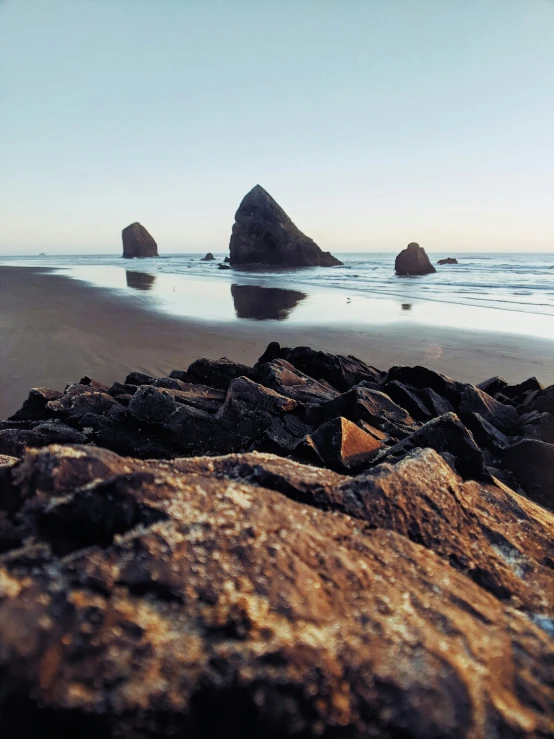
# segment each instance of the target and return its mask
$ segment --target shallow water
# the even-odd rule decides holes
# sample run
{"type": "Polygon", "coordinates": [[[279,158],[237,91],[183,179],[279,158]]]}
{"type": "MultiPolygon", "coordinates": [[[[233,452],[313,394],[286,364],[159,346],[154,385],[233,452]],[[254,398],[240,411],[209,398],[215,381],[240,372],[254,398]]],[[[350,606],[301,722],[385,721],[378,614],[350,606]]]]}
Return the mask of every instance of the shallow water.
{"type": "MultiPolygon", "coordinates": [[[[342,267],[247,271],[217,269],[224,255],[214,262],[200,262],[201,253],[128,261],[116,256],[75,256],[4,258],[2,264],[56,268],[58,272],[96,285],[133,293],[154,309],[177,315],[219,321],[248,320],[276,320],[302,324],[388,324],[396,322],[422,323],[458,329],[469,329],[517,334],[554,339],[554,255],[539,254],[460,254],[458,265],[437,266],[437,273],[420,277],[399,277],[394,274],[394,254],[339,254],[346,264],[342,267]]],[[[433,264],[448,254],[431,254],[433,264]]]]}

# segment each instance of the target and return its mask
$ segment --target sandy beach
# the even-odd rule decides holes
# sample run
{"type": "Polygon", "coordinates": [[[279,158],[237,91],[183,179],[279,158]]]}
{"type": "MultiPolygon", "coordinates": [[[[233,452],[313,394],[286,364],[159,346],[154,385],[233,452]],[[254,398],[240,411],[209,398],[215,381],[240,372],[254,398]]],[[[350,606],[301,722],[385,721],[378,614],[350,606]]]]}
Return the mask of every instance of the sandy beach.
{"type": "Polygon", "coordinates": [[[183,368],[199,357],[219,358],[224,355],[246,363],[254,363],[269,342],[275,340],[284,345],[308,345],[321,350],[355,355],[381,369],[397,364],[424,364],[463,381],[477,382],[499,373],[514,383],[534,374],[544,383],[554,383],[554,341],[488,332],[453,330],[421,324],[395,323],[384,326],[365,325],[290,325],[282,321],[236,320],[232,322],[212,321],[167,315],[150,309],[140,294],[131,290],[126,294],[97,287],[40,269],[19,267],[0,267],[0,416],[5,417],[19,408],[31,387],[44,386],[59,389],[87,374],[105,382],[121,381],[129,370],[165,376],[171,369],[183,368]]]}

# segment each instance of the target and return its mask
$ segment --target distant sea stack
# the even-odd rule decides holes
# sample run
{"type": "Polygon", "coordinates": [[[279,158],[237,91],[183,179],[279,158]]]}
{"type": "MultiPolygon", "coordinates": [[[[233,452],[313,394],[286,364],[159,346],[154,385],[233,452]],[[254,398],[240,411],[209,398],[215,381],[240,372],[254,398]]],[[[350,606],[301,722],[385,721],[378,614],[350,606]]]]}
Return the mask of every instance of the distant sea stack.
{"type": "Polygon", "coordinates": [[[455,258],[448,257],[443,259],[438,260],[437,264],[442,265],[454,265],[458,264],[458,260],[455,258]]]}
{"type": "Polygon", "coordinates": [[[230,241],[230,265],[254,265],[259,264],[296,267],[317,266],[331,267],[343,264],[328,252],[324,252],[315,242],[300,231],[285,212],[263,187],[256,185],[243,199],[236,213],[230,241]]]}
{"type": "Polygon", "coordinates": [[[157,257],[158,253],[157,244],[147,230],[140,224],[140,223],[136,222],[122,230],[123,250],[123,258],[142,258],[157,257]]]}
{"type": "Polygon", "coordinates": [[[422,275],[437,272],[431,263],[424,249],[419,244],[412,242],[396,257],[395,264],[395,270],[398,275],[422,275]]]}
{"type": "Polygon", "coordinates": [[[201,258],[200,261],[214,261],[215,259],[214,255],[212,253],[208,252],[205,257],[201,258]]]}

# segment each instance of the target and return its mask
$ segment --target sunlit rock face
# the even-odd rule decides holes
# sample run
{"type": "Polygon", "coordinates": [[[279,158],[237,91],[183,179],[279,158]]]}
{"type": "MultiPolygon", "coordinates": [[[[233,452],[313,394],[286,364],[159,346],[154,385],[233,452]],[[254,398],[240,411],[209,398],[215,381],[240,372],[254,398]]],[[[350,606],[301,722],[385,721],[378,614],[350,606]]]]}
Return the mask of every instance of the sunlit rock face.
{"type": "Polygon", "coordinates": [[[328,252],[323,252],[315,242],[300,231],[285,212],[264,188],[257,184],[243,199],[236,214],[230,242],[230,263],[235,266],[261,264],[294,267],[319,266],[329,267],[343,264],[328,252]]]}
{"type": "Polygon", "coordinates": [[[136,222],[126,227],[122,232],[123,248],[123,258],[145,258],[158,256],[158,251],[156,242],[146,229],[140,223],[136,222]]]}

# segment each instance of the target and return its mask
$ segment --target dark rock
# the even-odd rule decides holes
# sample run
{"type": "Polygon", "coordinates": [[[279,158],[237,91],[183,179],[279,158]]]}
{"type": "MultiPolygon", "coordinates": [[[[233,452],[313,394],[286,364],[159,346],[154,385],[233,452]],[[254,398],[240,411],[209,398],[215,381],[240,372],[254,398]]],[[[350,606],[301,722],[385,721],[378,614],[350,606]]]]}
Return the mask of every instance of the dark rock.
{"type": "Polygon", "coordinates": [[[458,264],[458,260],[455,258],[448,257],[448,258],[441,259],[436,262],[440,265],[454,265],[458,264]]]}
{"type": "Polygon", "coordinates": [[[231,268],[231,266],[227,264],[223,263],[222,263],[218,265],[218,269],[221,270],[230,270],[231,268]]]}
{"type": "Polygon", "coordinates": [[[493,397],[504,389],[508,385],[508,381],[503,378],[499,376],[494,376],[476,385],[477,388],[487,393],[493,397]]]}
{"type": "Polygon", "coordinates": [[[344,418],[337,418],[320,426],[314,433],[310,435],[310,439],[317,454],[323,465],[338,472],[351,473],[364,467],[377,456],[378,451],[382,448],[383,444],[372,436],[350,421],[344,418]]]}
{"type": "Polygon", "coordinates": [[[439,395],[448,397],[449,396],[455,395],[460,384],[448,377],[435,371],[422,366],[414,366],[412,367],[401,365],[391,367],[388,373],[388,381],[397,381],[407,386],[422,389],[429,388],[439,395]]]}
{"type": "Polygon", "coordinates": [[[437,417],[454,411],[453,407],[449,401],[441,396],[430,388],[413,389],[412,387],[411,392],[417,396],[425,405],[430,410],[432,417],[437,417]]]}
{"type": "Polygon", "coordinates": [[[188,367],[188,374],[194,381],[214,388],[226,390],[234,379],[244,376],[252,379],[254,376],[254,369],[246,365],[238,363],[224,357],[218,360],[212,360],[203,358],[195,361],[188,367]]]}
{"type": "Polygon", "coordinates": [[[31,430],[17,429],[6,429],[0,431],[0,455],[4,455],[14,457],[22,457],[33,432],[31,430]]]}
{"type": "Polygon", "coordinates": [[[530,409],[542,412],[547,412],[554,415],[554,385],[552,385],[539,392],[538,396],[534,399],[530,405],[530,409]]]}
{"type": "Polygon", "coordinates": [[[473,437],[456,415],[451,413],[431,420],[420,428],[392,447],[384,449],[376,460],[380,462],[393,462],[405,458],[409,453],[418,448],[431,448],[441,455],[462,478],[469,479],[490,481],[491,477],[486,468],[483,454],[475,442],[473,437]]]}
{"type": "MultiPolygon", "coordinates": [[[[6,739],[60,736],[154,738],[173,736],[283,739],[287,737],[354,739],[369,737],[547,737],[552,723],[551,639],[539,624],[546,625],[553,573],[539,558],[551,561],[551,517],[541,519],[532,503],[499,488],[460,482],[431,450],[397,467],[335,485],[336,494],[361,513],[357,516],[318,510],[240,477],[242,472],[285,487],[292,463],[256,474],[251,462],[235,458],[233,474],[219,479],[206,460],[187,460],[187,473],[168,464],[119,459],[103,450],[56,447],[29,455],[13,475],[22,503],[17,517],[27,525],[25,546],[5,551],[0,562],[0,669],[3,679],[0,700],[0,726],[17,728],[6,739]]],[[[325,484],[319,485],[313,468],[287,487],[325,496],[325,484]]]]}
{"type": "Polygon", "coordinates": [[[435,414],[430,411],[422,399],[418,396],[417,391],[411,390],[397,381],[393,381],[385,384],[382,389],[392,400],[407,411],[415,420],[424,422],[431,419],[435,414]]]}
{"type": "Polygon", "coordinates": [[[414,242],[411,242],[407,248],[400,252],[396,258],[395,263],[395,270],[398,275],[422,275],[437,272],[431,263],[424,249],[414,242]]]}
{"type": "MultiPolygon", "coordinates": [[[[105,412],[117,402],[113,397],[106,393],[96,392],[78,392],[72,393],[71,391],[56,400],[49,401],[47,404],[47,410],[51,417],[63,419],[69,419],[83,415],[88,412],[101,414],[105,412]]],[[[73,386],[74,391],[77,388],[73,386]]]]}
{"type": "Polygon", "coordinates": [[[212,414],[200,409],[187,405],[177,405],[174,412],[166,418],[163,424],[163,429],[174,444],[184,453],[188,455],[211,455],[224,454],[245,450],[249,444],[250,439],[241,435],[242,428],[233,427],[232,423],[226,424],[221,422],[212,414]]]}
{"type": "Polygon", "coordinates": [[[544,388],[542,384],[538,381],[536,377],[531,377],[521,383],[514,385],[506,385],[501,391],[503,395],[513,400],[517,400],[530,391],[542,391],[544,388]]]}
{"type": "Polygon", "coordinates": [[[230,261],[230,259],[227,255],[224,259],[224,263],[229,263],[230,261]]]}
{"type": "Polygon", "coordinates": [[[477,444],[481,447],[493,450],[501,449],[513,443],[513,439],[511,439],[496,428],[478,413],[471,413],[464,416],[465,425],[471,432],[477,444]]]}
{"type": "Polygon", "coordinates": [[[384,393],[357,386],[335,399],[315,408],[309,420],[316,422],[319,419],[323,421],[342,416],[356,423],[364,422],[386,433],[394,439],[404,438],[416,428],[414,420],[405,410],[396,404],[384,393]]]}
{"type": "Polygon", "coordinates": [[[136,385],[134,386],[149,385],[156,379],[151,376],[144,373],[138,372],[132,372],[127,375],[125,382],[126,385],[136,385]]]}
{"type": "Polygon", "coordinates": [[[281,348],[277,342],[272,342],[258,361],[258,365],[276,358],[285,359],[300,370],[311,377],[328,382],[331,386],[342,392],[347,390],[365,380],[374,382],[378,382],[382,379],[383,373],[353,356],[336,355],[321,351],[317,351],[309,347],[281,348]]]}
{"type": "Polygon", "coordinates": [[[208,252],[200,261],[214,261],[215,259],[214,255],[212,253],[208,252]]]}
{"type": "Polygon", "coordinates": [[[140,421],[151,423],[161,424],[174,413],[176,409],[176,405],[171,395],[163,390],[148,385],[140,387],[133,396],[128,407],[129,413],[135,418],[140,421]]]}
{"type": "Polygon", "coordinates": [[[460,397],[457,406],[458,412],[463,421],[466,414],[477,413],[490,423],[503,431],[510,433],[515,432],[519,425],[519,415],[515,409],[497,401],[485,392],[472,385],[460,385],[460,397]]]}
{"type": "Polygon", "coordinates": [[[513,400],[501,392],[495,394],[494,399],[503,404],[517,409],[518,403],[516,400],[513,400]]]}
{"type": "Polygon", "coordinates": [[[503,466],[515,475],[520,484],[523,493],[536,503],[550,510],[554,510],[554,445],[538,440],[525,439],[504,449],[501,453],[501,462],[503,466]]]}
{"type": "Polygon", "coordinates": [[[109,392],[109,386],[95,379],[86,375],[79,380],[79,384],[88,386],[88,387],[100,392],[109,392]]]}
{"type": "Polygon", "coordinates": [[[525,438],[531,438],[554,444],[554,415],[547,413],[541,413],[529,422],[522,420],[523,424],[520,429],[520,435],[525,438]]]}
{"type": "Polygon", "coordinates": [[[320,404],[339,396],[339,392],[335,390],[326,383],[322,383],[305,374],[283,359],[277,359],[257,367],[255,376],[257,381],[283,395],[294,399],[302,403],[320,404]]]}
{"type": "Polygon", "coordinates": [[[169,377],[172,378],[178,379],[185,383],[193,383],[194,381],[192,377],[186,371],[182,370],[174,370],[170,372],[169,377]]]}
{"type": "Polygon", "coordinates": [[[138,386],[133,384],[124,384],[116,382],[108,389],[108,393],[113,397],[117,399],[122,396],[127,396],[133,395],[136,391],[138,386]]]}
{"type": "Polygon", "coordinates": [[[260,185],[256,185],[243,199],[236,214],[230,241],[230,262],[233,266],[264,264],[275,266],[301,267],[310,266],[320,266],[327,267],[343,264],[328,252],[323,252],[318,245],[300,231],[277,203],[260,185]]]}
{"type": "Polygon", "coordinates": [[[11,420],[40,420],[48,418],[49,414],[46,408],[48,402],[62,397],[62,393],[45,388],[32,388],[29,393],[28,398],[24,401],[23,406],[10,417],[11,420]]]}
{"type": "Polygon", "coordinates": [[[136,222],[127,227],[122,231],[123,249],[123,258],[142,258],[157,257],[158,253],[157,244],[145,228],[140,223],[136,222]]]}
{"type": "Polygon", "coordinates": [[[216,389],[200,384],[190,384],[182,383],[181,389],[169,393],[176,402],[195,407],[210,413],[216,413],[222,406],[226,395],[225,391],[216,389]]]}

